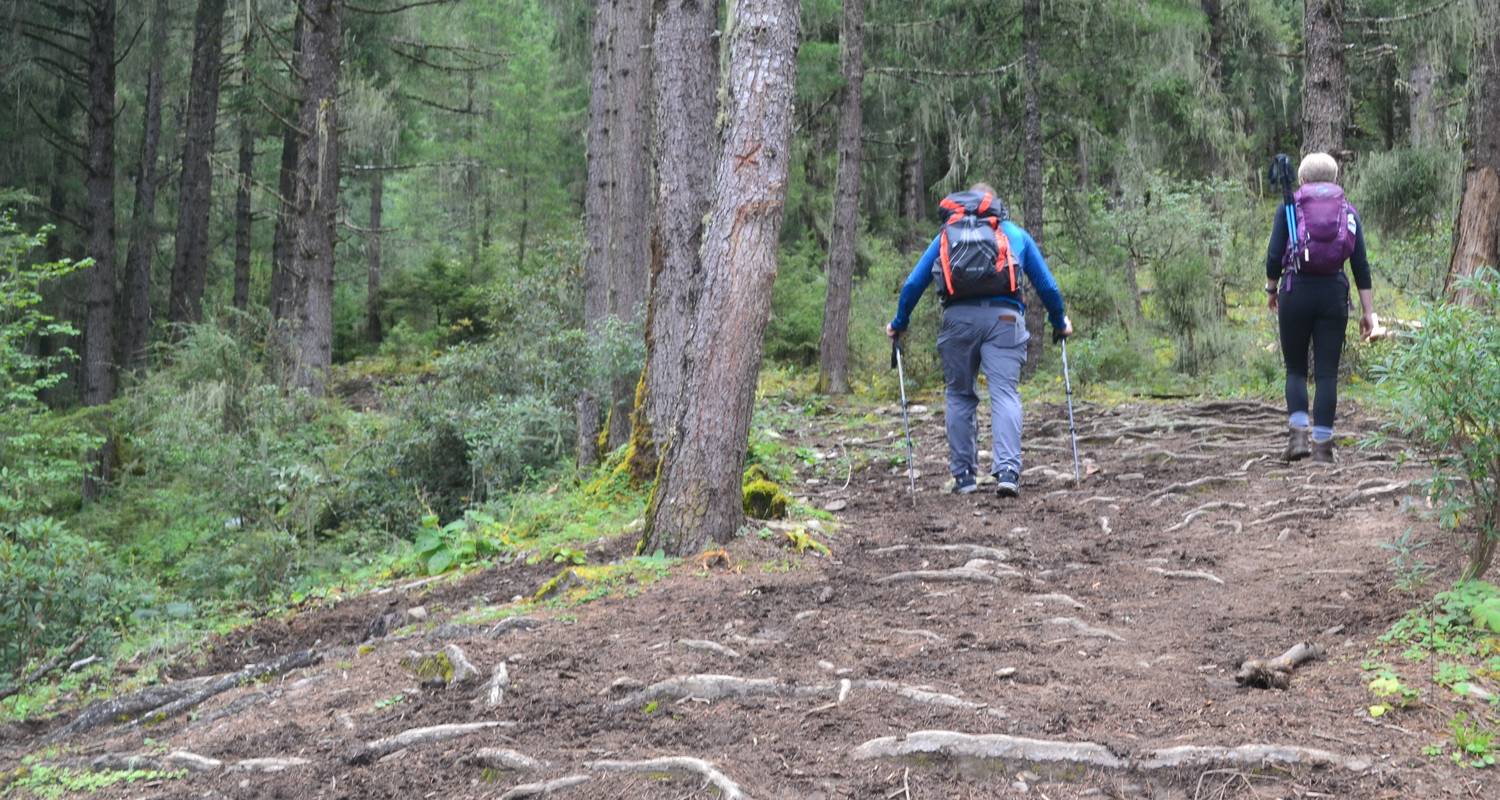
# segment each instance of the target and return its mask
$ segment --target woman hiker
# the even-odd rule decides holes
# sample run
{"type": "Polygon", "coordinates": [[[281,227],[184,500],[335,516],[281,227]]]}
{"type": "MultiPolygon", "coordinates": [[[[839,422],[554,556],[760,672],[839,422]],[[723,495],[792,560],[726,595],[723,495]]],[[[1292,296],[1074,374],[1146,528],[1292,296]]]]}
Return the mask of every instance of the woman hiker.
{"type": "Polygon", "coordinates": [[[1303,159],[1298,170],[1299,188],[1294,196],[1295,241],[1290,241],[1286,207],[1278,209],[1266,258],[1268,305],[1278,316],[1281,347],[1286,367],[1285,393],[1289,417],[1289,441],[1282,458],[1291,462],[1310,456],[1314,462],[1333,463],[1338,370],[1350,307],[1345,262],[1350,264],[1362,307],[1361,336],[1367,340],[1376,328],[1369,266],[1360,217],[1337,183],[1339,166],[1331,155],[1312,152],[1303,159]],[[1316,393],[1310,420],[1307,384],[1309,346],[1312,350],[1316,393]]]}
{"type": "Polygon", "coordinates": [[[1045,304],[1056,337],[1067,337],[1073,330],[1064,313],[1063,298],[1034,240],[1010,218],[991,186],[977,184],[967,191],[951,195],[940,202],[947,221],[901,288],[897,313],[887,327],[888,336],[897,340],[908,326],[911,312],[929,284],[936,281],[943,313],[937,344],[946,383],[946,429],[955,493],[966,494],[976,491],[976,381],[981,368],[987,378],[992,420],[993,470],[1000,497],[1016,497],[1020,492],[1022,408],[1017,387],[1029,337],[1025,326],[1020,275],[1030,281],[1045,304]]]}

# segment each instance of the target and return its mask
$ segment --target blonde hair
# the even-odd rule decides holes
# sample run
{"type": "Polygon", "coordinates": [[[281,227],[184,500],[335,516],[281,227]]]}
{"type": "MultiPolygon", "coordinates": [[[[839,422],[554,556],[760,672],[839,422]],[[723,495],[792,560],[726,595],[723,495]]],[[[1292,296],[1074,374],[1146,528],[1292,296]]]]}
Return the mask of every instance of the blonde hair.
{"type": "Polygon", "coordinates": [[[979,182],[972,185],[968,191],[984,194],[988,194],[998,196],[994,189],[986,183],[979,182]]]}
{"type": "Polygon", "coordinates": [[[1337,162],[1331,155],[1321,152],[1307,154],[1301,162],[1298,171],[1299,184],[1318,183],[1332,183],[1337,181],[1339,170],[1337,162]]]}

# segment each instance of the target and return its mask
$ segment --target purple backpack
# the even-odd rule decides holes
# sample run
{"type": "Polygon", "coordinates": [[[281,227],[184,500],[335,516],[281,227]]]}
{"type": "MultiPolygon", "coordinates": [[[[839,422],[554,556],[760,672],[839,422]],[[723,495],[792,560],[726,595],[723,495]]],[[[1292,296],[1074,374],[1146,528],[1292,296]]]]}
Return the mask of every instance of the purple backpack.
{"type": "Polygon", "coordinates": [[[1322,275],[1341,274],[1346,260],[1355,252],[1358,223],[1357,211],[1347,200],[1341,187],[1332,183],[1310,183],[1299,188],[1294,195],[1297,235],[1295,241],[1290,241],[1284,264],[1305,274],[1322,275]]]}

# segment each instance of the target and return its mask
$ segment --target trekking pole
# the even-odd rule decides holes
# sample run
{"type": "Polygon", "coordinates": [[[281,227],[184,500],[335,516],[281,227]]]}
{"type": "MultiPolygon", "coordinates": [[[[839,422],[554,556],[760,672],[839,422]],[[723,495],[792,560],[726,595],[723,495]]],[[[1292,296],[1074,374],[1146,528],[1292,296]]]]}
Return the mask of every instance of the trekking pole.
{"type": "Polygon", "coordinates": [[[1072,395],[1067,353],[1066,337],[1056,336],[1061,345],[1063,374],[1065,382],[1065,394],[1066,398],[1073,459],[1075,470],[1075,485],[1081,486],[1081,471],[1078,453],[1078,441],[1074,419],[1072,395]]]}
{"type": "Polygon", "coordinates": [[[891,365],[898,370],[898,381],[900,388],[901,409],[903,425],[905,435],[907,472],[909,480],[909,492],[913,506],[916,506],[915,493],[914,448],[910,430],[907,406],[907,399],[904,383],[904,367],[900,347],[900,340],[898,336],[892,339],[892,348],[891,365]]]}

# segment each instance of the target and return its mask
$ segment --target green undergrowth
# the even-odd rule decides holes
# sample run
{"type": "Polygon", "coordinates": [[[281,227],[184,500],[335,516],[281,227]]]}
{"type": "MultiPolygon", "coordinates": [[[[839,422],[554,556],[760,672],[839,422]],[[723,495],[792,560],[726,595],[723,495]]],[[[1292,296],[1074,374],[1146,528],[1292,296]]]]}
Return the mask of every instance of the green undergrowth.
{"type": "Polygon", "coordinates": [[[1401,716],[1417,706],[1437,709],[1448,715],[1449,723],[1441,738],[1422,748],[1425,755],[1447,759],[1458,767],[1483,768],[1493,766],[1500,755],[1500,589],[1486,581],[1465,581],[1403,615],[1379,640],[1380,644],[1364,662],[1372,704],[1367,710],[1371,717],[1401,716]]]}
{"type": "Polygon", "coordinates": [[[46,800],[95,792],[112,787],[186,778],[187,770],[164,771],[150,770],[109,770],[91,771],[37,763],[20,767],[10,773],[0,773],[0,796],[20,798],[42,798],[46,800]]]}

